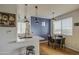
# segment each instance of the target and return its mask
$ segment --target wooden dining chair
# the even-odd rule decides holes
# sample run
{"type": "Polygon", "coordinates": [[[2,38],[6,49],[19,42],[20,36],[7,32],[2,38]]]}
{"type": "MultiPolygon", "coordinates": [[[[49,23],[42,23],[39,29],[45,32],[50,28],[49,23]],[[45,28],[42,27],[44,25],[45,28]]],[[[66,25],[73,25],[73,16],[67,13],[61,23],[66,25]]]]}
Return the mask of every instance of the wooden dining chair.
{"type": "Polygon", "coordinates": [[[54,49],[59,48],[60,48],[61,42],[61,40],[59,39],[54,39],[53,48],[56,48],[54,49]]]}
{"type": "Polygon", "coordinates": [[[54,40],[53,40],[51,36],[48,36],[48,46],[52,46],[53,47],[54,40]]]}

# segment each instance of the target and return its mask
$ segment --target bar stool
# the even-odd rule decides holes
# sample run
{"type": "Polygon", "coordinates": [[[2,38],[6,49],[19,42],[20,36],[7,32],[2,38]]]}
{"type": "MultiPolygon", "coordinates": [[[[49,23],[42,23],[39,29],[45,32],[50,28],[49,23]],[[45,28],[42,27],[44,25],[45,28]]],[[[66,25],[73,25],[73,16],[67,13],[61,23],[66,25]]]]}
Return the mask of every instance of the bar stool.
{"type": "Polygon", "coordinates": [[[26,49],[26,55],[34,55],[35,53],[34,48],[36,47],[32,46],[28,46],[26,49]]]}

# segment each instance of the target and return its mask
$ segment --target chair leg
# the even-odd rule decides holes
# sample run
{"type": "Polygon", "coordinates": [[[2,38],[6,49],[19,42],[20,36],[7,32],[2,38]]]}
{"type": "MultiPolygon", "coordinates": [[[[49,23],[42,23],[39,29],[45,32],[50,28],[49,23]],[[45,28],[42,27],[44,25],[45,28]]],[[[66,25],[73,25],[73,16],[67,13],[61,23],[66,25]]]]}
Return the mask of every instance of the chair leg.
{"type": "Polygon", "coordinates": [[[61,43],[60,46],[61,49],[63,47],[61,43]]]}
{"type": "Polygon", "coordinates": [[[56,49],[56,45],[57,44],[53,43],[53,48],[56,49]]]}
{"type": "Polygon", "coordinates": [[[48,41],[48,47],[50,45],[48,41]]]}
{"type": "Polygon", "coordinates": [[[65,48],[65,45],[63,43],[63,48],[65,48]]]}
{"type": "Polygon", "coordinates": [[[52,47],[53,49],[54,45],[52,42],[52,47]]]}
{"type": "Polygon", "coordinates": [[[65,46],[66,45],[62,44],[61,43],[60,48],[65,48],[65,46]]]}

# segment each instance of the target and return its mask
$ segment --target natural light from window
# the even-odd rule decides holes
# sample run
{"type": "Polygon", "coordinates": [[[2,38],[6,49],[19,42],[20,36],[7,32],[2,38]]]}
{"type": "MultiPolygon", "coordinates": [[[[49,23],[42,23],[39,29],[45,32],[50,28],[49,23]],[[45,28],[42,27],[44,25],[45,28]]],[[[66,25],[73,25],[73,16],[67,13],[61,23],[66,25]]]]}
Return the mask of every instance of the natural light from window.
{"type": "Polygon", "coordinates": [[[60,20],[56,21],[53,22],[54,26],[53,29],[54,27],[54,34],[61,34],[62,33],[64,35],[72,35],[72,23],[73,25],[72,21],[72,17],[67,18],[61,20],[63,21],[60,20]]]}
{"type": "Polygon", "coordinates": [[[18,34],[24,34],[25,32],[26,24],[23,22],[18,22],[17,25],[17,30],[18,34]]]}

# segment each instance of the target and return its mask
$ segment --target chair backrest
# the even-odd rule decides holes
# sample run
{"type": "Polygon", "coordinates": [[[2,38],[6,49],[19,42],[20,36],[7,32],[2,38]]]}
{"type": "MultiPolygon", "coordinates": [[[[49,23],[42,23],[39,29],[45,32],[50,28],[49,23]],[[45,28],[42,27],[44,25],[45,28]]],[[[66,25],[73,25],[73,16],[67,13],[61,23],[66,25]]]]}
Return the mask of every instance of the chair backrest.
{"type": "Polygon", "coordinates": [[[57,36],[63,38],[63,36],[61,35],[59,35],[57,36]]]}
{"type": "Polygon", "coordinates": [[[50,36],[48,36],[48,41],[53,42],[54,42],[53,38],[50,36]]]}

